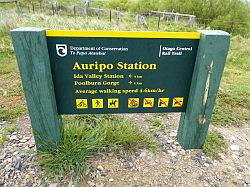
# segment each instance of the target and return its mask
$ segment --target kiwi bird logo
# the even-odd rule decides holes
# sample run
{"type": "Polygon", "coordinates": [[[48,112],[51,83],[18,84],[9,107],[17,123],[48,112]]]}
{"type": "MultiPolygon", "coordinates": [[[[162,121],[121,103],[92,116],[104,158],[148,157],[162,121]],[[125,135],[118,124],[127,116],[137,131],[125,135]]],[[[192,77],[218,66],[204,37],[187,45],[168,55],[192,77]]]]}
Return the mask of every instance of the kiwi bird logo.
{"type": "Polygon", "coordinates": [[[67,45],[65,44],[56,44],[56,49],[57,55],[61,57],[65,57],[67,54],[67,45]]]}

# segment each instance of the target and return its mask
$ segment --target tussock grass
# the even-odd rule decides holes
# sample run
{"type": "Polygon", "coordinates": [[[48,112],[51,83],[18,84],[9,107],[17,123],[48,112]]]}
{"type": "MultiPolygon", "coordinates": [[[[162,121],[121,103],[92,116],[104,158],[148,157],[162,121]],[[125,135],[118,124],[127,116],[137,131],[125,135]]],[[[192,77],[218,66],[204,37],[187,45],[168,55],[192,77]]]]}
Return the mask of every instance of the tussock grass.
{"type": "Polygon", "coordinates": [[[18,117],[24,115],[26,112],[26,108],[23,106],[19,106],[15,108],[10,108],[6,109],[8,108],[4,109],[6,108],[0,110],[0,120],[6,121],[6,120],[10,121],[14,120],[18,117]]]}
{"type": "Polygon", "coordinates": [[[226,143],[223,137],[219,132],[215,131],[210,131],[212,132],[208,132],[205,142],[202,148],[203,152],[208,156],[209,156],[214,159],[218,160],[221,159],[219,153],[222,153],[226,151],[226,147],[227,147],[226,143]]]}
{"type": "Polygon", "coordinates": [[[250,38],[243,38],[239,36],[236,36],[231,39],[231,44],[229,53],[226,65],[222,79],[221,88],[217,98],[215,110],[214,111],[212,120],[214,124],[225,126],[240,126],[243,121],[250,123],[250,59],[250,38]]]}
{"type": "Polygon", "coordinates": [[[165,130],[167,128],[165,124],[161,123],[163,122],[156,116],[154,115],[152,116],[151,114],[150,116],[146,116],[145,118],[145,122],[146,121],[151,124],[151,126],[150,130],[153,132],[157,130],[165,130]]]}
{"type": "Polygon", "coordinates": [[[88,160],[93,157],[100,155],[104,155],[109,152],[114,152],[118,154],[120,153],[134,151],[140,148],[146,148],[154,150],[156,147],[156,142],[152,136],[144,134],[140,131],[136,124],[128,120],[108,115],[81,115],[83,116],[72,117],[64,122],[62,143],[54,149],[46,151],[39,152],[39,161],[49,175],[62,175],[69,174],[78,176],[83,176],[88,168],[88,160]]]}
{"type": "Polygon", "coordinates": [[[10,125],[6,126],[5,128],[3,128],[1,133],[0,134],[0,144],[4,144],[5,142],[9,140],[9,139],[8,135],[16,131],[17,131],[17,129],[16,125],[10,125]]]}

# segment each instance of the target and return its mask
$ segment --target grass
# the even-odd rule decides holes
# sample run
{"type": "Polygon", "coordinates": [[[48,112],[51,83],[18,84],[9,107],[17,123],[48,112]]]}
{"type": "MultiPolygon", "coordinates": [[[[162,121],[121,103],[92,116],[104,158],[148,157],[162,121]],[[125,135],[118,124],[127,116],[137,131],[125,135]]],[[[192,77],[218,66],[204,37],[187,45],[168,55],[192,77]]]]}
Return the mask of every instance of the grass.
{"type": "Polygon", "coordinates": [[[21,106],[20,106],[16,108],[1,109],[0,112],[0,120],[7,121],[12,121],[19,117],[20,116],[24,115],[26,112],[26,108],[21,106]]]}
{"type": "Polygon", "coordinates": [[[150,116],[146,116],[145,119],[145,121],[149,122],[152,126],[151,129],[151,131],[159,130],[163,130],[166,129],[166,125],[162,123],[162,122],[157,116],[153,115],[153,117],[151,114],[150,116]]]}
{"type": "Polygon", "coordinates": [[[243,38],[239,36],[231,38],[231,45],[226,65],[222,79],[221,90],[219,91],[215,109],[213,114],[212,123],[224,126],[229,126],[231,125],[236,126],[240,126],[243,122],[250,123],[250,61],[250,38],[243,38]]]}
{"type": "Polygon", "coordinates": [[[6,134],[9,134],[14,132],[17,131],[17,127],[14,125],[8,125],[8,126],[4,128],[3,132],[6,134]]]}
{"type": "Polygon", "coordinates": [[[8,139],[8,135],[16,131],[17,131],[17,127],[14,125],[8,125],[7,127],[3,128],[2,133],[0,135],[0,144],[4,144],[7,140],[8,142],[9,137],[8,139]]]}
{"type": "Polygon", "coordinates": [[[0,145],[6,143],[4,142],[8,141],[8,136],[5,134],[1,134],[0,137],[0,145]]]}
{"type": "Polygon", "coordinates": [[[81,115],[83,116],[72,117],[71,115],[70,119],[64,119],[64,126],[62,144],[55,149],[43,152],[39,152],[39,161],[50,176],[59,175],[63,175],[70,174],[79,177],[83,177],[88,167],[88,160],[93,157],[104,154],[111,151],[118,154],[122,154],[127,151],[128,152],[134,151],[140,148],[147,148],[153,150],[156,148],[156,142],[152,136],[144,134],[140,131],[136,124],[128,120],[108,115],[101,116],[95,115],[81,115]]]}
{"type": "Polygon", "coordinates": [[[208,133],[205,142],[202,148],[203,152],[208,156],[209,156],[214,159],[219,160],[221,159],[219,153],[221,153],[225,152],[227,146],[226,145],[225,141],[223,137],[219,132],[215,131],[211,131],[209,132],[208,133]]]}

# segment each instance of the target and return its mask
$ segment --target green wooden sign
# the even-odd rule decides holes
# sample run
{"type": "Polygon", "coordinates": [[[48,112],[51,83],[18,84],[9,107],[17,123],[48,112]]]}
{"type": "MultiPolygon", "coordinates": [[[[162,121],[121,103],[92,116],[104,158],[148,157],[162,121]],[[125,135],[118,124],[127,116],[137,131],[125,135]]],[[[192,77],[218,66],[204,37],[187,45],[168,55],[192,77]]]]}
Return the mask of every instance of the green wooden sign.
{"type": "Polygon", "coordinates": [[[59,114],[114,113],[136,113],[185,112],[195,63],[200,33],[152,33],[148,36],[145,36],[145,32],[114,32],[58,31],[51,30],[46,32],[53,79],[58,110],[59,114]],[[112,37],[114,33],[118,36],[112,37]]]}
{"type": "Polygon", "coordinates": [[[141,112],[145,113],[172,112],[182,112],[177,137],[179,142],[184,149],[201,148],[205,140],[225,63],[230,41],[230,35],[222,31],[201,31],[193,33],[141,32],[80,31],[62,31],[31,28],[20,28],[12,30],[12,37],[29,112],[36,143],[38,150],[47,149],[56,144],[60,144],[61,138],[61,114],[113,113],[126,113],[141,112]]]}

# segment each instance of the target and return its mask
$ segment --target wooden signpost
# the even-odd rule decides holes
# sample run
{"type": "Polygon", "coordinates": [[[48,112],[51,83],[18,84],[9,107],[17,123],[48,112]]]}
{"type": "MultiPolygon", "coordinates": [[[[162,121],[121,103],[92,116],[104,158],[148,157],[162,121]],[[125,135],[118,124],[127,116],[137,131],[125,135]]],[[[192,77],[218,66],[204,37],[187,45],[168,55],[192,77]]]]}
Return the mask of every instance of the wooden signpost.
{"type": "Polygon", "coordinates": [[[146,32],[123,32],[101,31],[64,31],[30,28],[21,28],[12,30],[12,37],[23,85],[36,143],[38,150],[48,149],[60,143],[62,122],[60,115],[65,114],[93,114],[116,113],[149,113],[182,112],[177,138],[184,149],[201,148],[205,140],[222,74],[229,46],[230,37],[228,33],[221,31],[202,31],[190,33],[146,32]]]}

